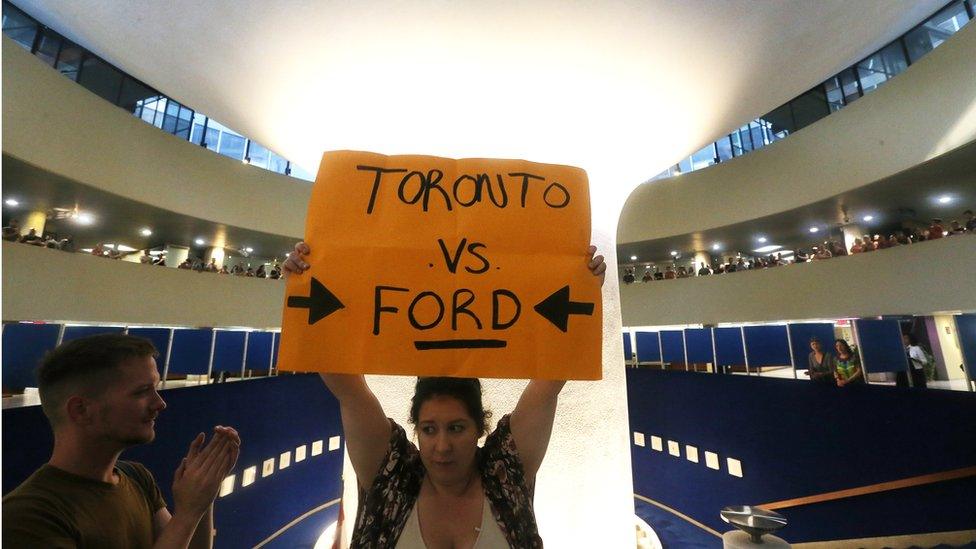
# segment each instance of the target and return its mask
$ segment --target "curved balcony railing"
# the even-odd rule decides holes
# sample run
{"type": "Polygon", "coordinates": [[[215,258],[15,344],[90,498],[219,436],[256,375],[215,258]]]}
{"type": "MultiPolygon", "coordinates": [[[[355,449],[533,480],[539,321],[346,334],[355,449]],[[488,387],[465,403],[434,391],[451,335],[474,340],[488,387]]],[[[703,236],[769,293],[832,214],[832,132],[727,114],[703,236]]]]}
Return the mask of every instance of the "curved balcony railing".
{"type": "Polygon", "coordinates": [[[217,153],[263,169],[309,181],[314,180],[314,176],[281,156],[213,119],[163,94],[110,64],[103,59],[44,25],[11,3],[4,0],[2,8],[2,29],[3,33],[62,74],[90,91],[148,123],[169,133],[217,153]]]}
{"type": "Polygon", "coordinates": [[[976,0],[953,0],[900,37],[806,92],[766,114],[741,126],[663,171],[652,179],[661,179],[697,170],[738,157],[777,141],[843,108],[876,89],[933,50],[975,18],[974,7],[976,0]]]}

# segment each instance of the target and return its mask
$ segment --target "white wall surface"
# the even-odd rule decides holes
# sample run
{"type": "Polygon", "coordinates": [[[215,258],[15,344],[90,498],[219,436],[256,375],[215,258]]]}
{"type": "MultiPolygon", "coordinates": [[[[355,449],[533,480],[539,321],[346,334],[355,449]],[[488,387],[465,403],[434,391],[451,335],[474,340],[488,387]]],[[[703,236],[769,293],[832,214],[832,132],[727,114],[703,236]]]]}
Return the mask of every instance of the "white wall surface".
{"type": "Polygon", "coordinates": [[[924,315],[940,312],[976,310],[973,274],[976,270],[976,235],[963,235],[861,254],[761,270],[625,285],[621,287],[624,326],[649,326],[702,323],[775,321],[826,318],[862,317],[903,314],[924,315]]]}

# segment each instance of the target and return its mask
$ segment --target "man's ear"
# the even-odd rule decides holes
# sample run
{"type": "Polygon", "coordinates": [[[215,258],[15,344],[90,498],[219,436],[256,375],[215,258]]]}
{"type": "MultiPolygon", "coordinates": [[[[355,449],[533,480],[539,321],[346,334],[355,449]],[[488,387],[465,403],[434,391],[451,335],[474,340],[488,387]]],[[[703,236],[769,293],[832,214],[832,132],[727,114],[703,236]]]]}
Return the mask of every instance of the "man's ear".
{"type": "Polygon", "coordinates": [[[91,424],[93,412],[92,407],[92,401],[81,396],[77,395],[72,395],[65,401],[65,412],[66,418],[71,424],[86,425],[91,424]]]}

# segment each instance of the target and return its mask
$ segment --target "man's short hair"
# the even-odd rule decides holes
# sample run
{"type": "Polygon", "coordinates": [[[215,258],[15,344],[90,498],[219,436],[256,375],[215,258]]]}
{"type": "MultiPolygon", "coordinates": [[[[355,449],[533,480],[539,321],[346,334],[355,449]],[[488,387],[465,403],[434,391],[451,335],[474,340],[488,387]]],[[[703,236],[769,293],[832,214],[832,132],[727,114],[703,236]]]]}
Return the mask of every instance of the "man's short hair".
{"type": "Polygon", "coordinates": [[[68,397],[81,391],[93,396],[110,381],[115,369],[123,362],[131,358],[154,357],[159,356],[153,344],[145,338],[113,333],[105,333],[76,339],[60,345],[45,355],[37,371],[38,387],[43,410],[53,427],[62,422],[62,408],[68,397]]]}

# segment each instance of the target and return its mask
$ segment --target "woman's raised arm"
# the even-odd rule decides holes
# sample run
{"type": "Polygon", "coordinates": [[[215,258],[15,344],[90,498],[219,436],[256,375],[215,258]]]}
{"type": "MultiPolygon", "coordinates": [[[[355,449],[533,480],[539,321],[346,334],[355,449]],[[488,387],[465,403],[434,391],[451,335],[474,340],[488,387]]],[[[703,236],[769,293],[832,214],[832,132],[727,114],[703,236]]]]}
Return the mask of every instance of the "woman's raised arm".
{"type": "MultiPolygon", "coordinates": [[[[369,388],[363,375],[333,374],[320,374],[327,387],[339,401],[343,428],[346,439],[348,452],[360,486],[366,489],[370,487],[387,453],[391,434],[390,424],[378,400],[369,388]]],[[[283,264],[283,277],[293,274],[300,274],[310,267],[303,258],[310,250],[305,242],[299,242],[283,264]]]]}
{"type": "MultiPolygon", "coordinates": [[[[559,394],[566,382],[561,380],[531,380],[523,392],[510,418],[510,428],[528,481],[534,483],[535,476],[542,463],[550,440],[559,394]]],[[[597,250],[595,246],[590,246],[588,250],[588,267],[592,273],[600,278],[601,287],[605,278],[606,265],[603,256],[595,255],[597,250]]]]}

